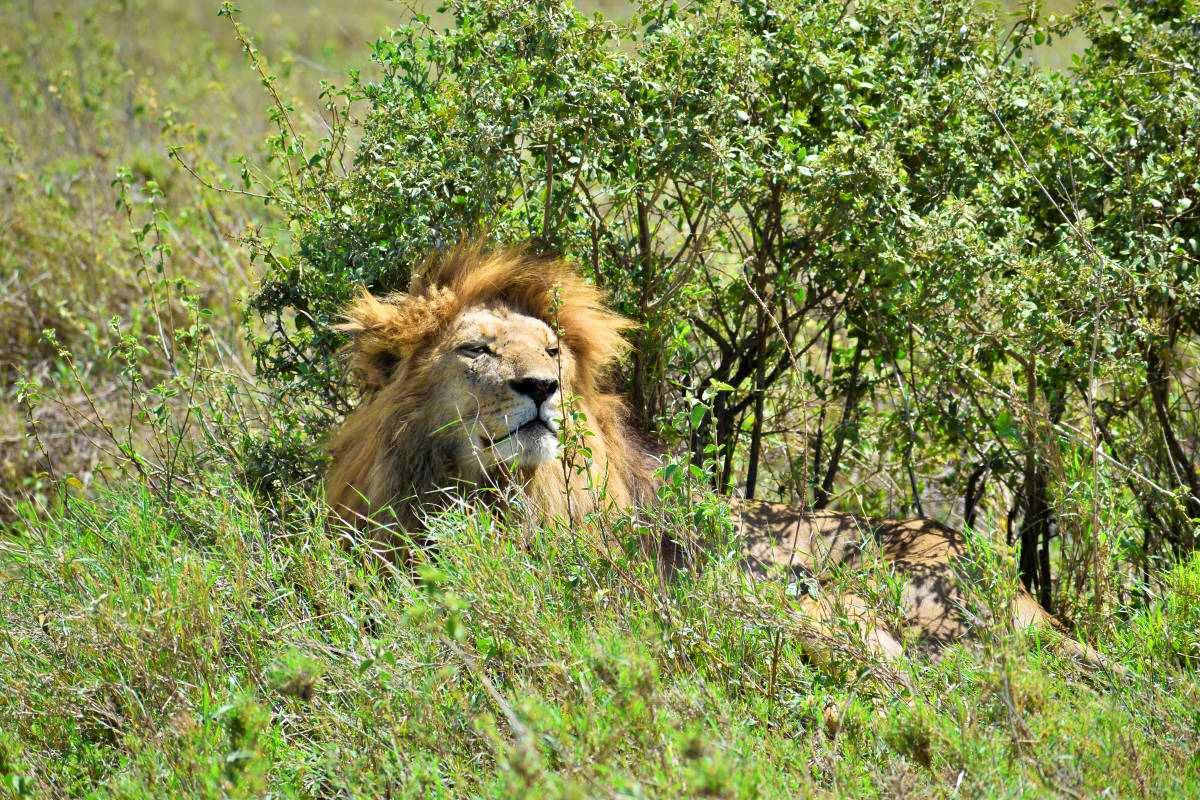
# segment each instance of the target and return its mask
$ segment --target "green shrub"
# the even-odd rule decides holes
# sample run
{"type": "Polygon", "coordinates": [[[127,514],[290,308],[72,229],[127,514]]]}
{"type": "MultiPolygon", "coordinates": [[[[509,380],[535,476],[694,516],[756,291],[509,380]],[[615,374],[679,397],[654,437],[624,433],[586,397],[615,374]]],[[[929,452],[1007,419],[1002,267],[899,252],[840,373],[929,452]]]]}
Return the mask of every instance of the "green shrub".
{"type": "MultiPolygon", "coordinates": [[[[712,460],[714,489],[824,506],[837,501],[875,513],[1006,520],[1018,545],[1020,577],[1052,606],[1058,573],[1067,578],[1067,605],[1103,611],[1124,577],[1078,568],[1098,550],[1095,527],[1057,519],[1053,499],[1071,493],[1081,453],[1098,481],[1120,481],[1151,530],[1133,559],[1190,552],[1200,511],[1200,479],[1194,466],[1200,423],[1185,377],[1200,353],[1200,164],[1191,134],[1200,122],[1195,9],[1188,5],[1084,4],[1065,18],[1039,16],[1034,6],[1010,28],[972,3],[714,1],[640,5],[627,23],[583,16],[567,0],[459,0],[448,5],[445,30],[421,17],[374,43],[378,75],[326,93],[332,133],[319,143],[305,143],[276,102],[278,178],[260,187],[291,219],[288,232],[249,240],[267,270],[251,304],[256,365],[286,423],[254,449],[260,472],[291,481],[318,474],[312,446],[355,401],[336,354],[343,341],[329,327],[355,290],[403,291],[412,267],[428,252],[476,234],[566,253],[639,325],[623,382],[639,421],[699,464],[712,460]],[[1036,45],[1080,30],[1091,39],[1070,72],[1043,71],[1025,57],[1036,45]],[[697,397],[707,402],[687,431],[667,423],[697,397]],[[353,125],[360,125],[348,168],[340,170],[353,125]]],[[[1094,492],[1092,520],[1105,500],[1094,492]]]]}
{"type": "MultiPolygon", "coordinates": [[[[260,375],[320,430],[353,402],[334,355],[341,341],[329,328],[356,287],[386,292],[405,289],[410,268],[429,251],[481,230],[496,241],[529,240],[569,255],[608,290],[616,307],[642,324],[625,381],[639,419],[651,426],[677,405],[680,389],[700,395],[712,387],[731,386],[697,427],[691,445],[698,458],[714,439],[719,443],[721,484],[730,483],[735,460],[743,457],[737,429],[766,413],[791,414],[787,401],[753,411],[756,396],[808,379],[822,392],[863,397],[849,364],[866,354],[881,367],[895,349],[873,316],[880,296],[896,291],[904,273],[914,220],[948,192],[947,179],[965,192],[992,167],[972,154],[1002,152],[975,96],[976,65],[987,65],[987,81],[1016,84],[1029,78],[1029,69],[1000,60],[992,22],[967,2],[916,6],[889,2],[860,4],[848,22],[843,4],[700,2],[681,7],[645,4],[627,25],[583,17],[567,1],[451,3],[455,25],[438,34],[420,21],[376,43],[373,54],[383,76],[372,83],[353,81],[343,97],[367,103],[353,165],[344,178],[329,178],[327,157],[342,145],[336,137],[297,160],[297,180],[275,185],[276,194],[293,216],[291,245],[259,242],[269,269],[251,305],[267,326],[255,349],[260,375]],[[836,297],[855,290],[829,321],[842,332],[830,346],[844,366],[823,376],[791,358],[836,297]],[[928,129],[950,107],[965,104],[954,126],[928,129]]],[[[858,438],[858,423],[845,418],[836,436],[858,438]]]]}

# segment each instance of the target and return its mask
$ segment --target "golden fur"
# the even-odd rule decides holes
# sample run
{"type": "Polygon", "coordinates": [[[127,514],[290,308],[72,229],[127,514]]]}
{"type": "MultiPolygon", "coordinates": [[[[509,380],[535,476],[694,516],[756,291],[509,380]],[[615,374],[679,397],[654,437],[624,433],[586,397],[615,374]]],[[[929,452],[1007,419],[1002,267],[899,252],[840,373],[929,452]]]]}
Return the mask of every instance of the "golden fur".
{"type": "MultiPolygon", "coordinates": [[[[653,466],[626,427],[624,401],[603,389],[608,372],[629,348],[622,334],[632,323],[605,309],[602,292],[584,282],[564,261],[535,255],[521,247],[488,253],[477,245],[459,245],[417,269],[408,292],[380,299],[365,293],[349,307],[342,330],[352,335],[351,364],[364,396],[331,443],[333,462],[326,482],[329,504],[348,520],[396,523],[409,530],[420,527],[418,508],[452,483],[515,478],[536,507],[544,513],[563,516],[590,511],[599,496],[618,507],[629,507],[650,487],[653,466]],[[455,359],[446,353],[447,342],[465,313],[482,307],[504,315],[494,323],[511,327],[515,316],[531,317],[561,335],[562,357],[556,360],[567,394],[576,398],[590,431],[584,443],[593,454],[580,475],[572,468],[569,481],[558,458],[529,468],[517,465],[512,476],[483,475],[469,467],[472,456],[450,407],[453,398],[434,399],[455,359]]],[[[498,376],[495,381],[472,387],[482,405],[511,390],[498,376]]],[[[531,359],[527,346],[517,361],[531,359]]],[[[512,367],[519,372],[528,365],[519,363],[512,367]]]]}
{"type": "MultiPolygon", "coordinates": [[[[334,438],[327,490],[330,505],[343,517],[358,523],[371,518],[370,529],[377,536],[393,523],[408,531],[421,529],[420,507],[436,501],[449,486],[461,491],[490,483],[514,480],[539,512],[564,517],[593,509],[598,495],[621,510],[653,497],[652,462],[627,427],[624,401],[603,389],[607,373],[628,349],[622,333],[633,324],[605,308],[603,293],[585,283],[567,263],[516,249],[488,252],[477,245],[460,245],[419,268],[408,293],[379,299],[365,293],[349,307],[342,330],[352,334],[351,364],[362,386],[363,400],[334,438]],[[489,464],[483,455],[508,440],[511,434],[496,435],[496,408],[504,410],[502,431],[510,426],[511,409],[524,402],[522,414],[543,413],[511,389],[513,379],[554,368],[543,350],[554,346],[557,337],[563,348],[554,359],[567,394],[576,396],[587,421],[590,459],[579,461],[566,479],[560,458],[545,458],[544,434],[518,454],[533,454],[542,461],[489,464]],[[481,337],[492,343],[485,364],[456,348],[481,337]],[[465,415],[460,397],[471,396],[465,415]],[[473,423],[484,435],[469,433],[473,423]]],[[[783,505],[735,501],[732,508],[741,530],[746,565],[752,574],[800,573],[820,576],[836,565],[855,565],[870,547],[909,579],[903,600],[908,627],[927,643],[943,644],[969,632],[953,561],[963,554],[962,534],[930,520],[878,521],[828,512],[810,513],[783,505]]],[[[838,605],[856,619],[874,651],[895,656],[900,646],[874,623],[861,599],[846,597],[838,605]]],[[[1013,606],[1015,624],[1055,627],[1059,624],[1022,589],[1013,606]]],[[[804,607],[825,619],[833,615],[829,601],[809,602],[804,607]]],[[[1077,655],[1099,664],[1095,652],[1068,639],[1066,645],[1077,655]]],[[[553,398],[542,405],[551,420],[562,416],[553,398]]]]}

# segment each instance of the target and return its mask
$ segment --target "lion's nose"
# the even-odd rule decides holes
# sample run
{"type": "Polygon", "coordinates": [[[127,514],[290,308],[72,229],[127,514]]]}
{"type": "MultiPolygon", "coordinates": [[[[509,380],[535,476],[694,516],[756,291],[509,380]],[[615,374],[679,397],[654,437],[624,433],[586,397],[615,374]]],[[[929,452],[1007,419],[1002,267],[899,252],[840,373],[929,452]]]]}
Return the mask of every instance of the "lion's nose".
{"type": "Polygon", "coordinates": [[[536,406],[540,406],[558,390],[559,383],[556,379],[536,378],[529,377],[525,378],[510,380],[509,385],[518,393],[528,396],[534,401],[536,406]]]}

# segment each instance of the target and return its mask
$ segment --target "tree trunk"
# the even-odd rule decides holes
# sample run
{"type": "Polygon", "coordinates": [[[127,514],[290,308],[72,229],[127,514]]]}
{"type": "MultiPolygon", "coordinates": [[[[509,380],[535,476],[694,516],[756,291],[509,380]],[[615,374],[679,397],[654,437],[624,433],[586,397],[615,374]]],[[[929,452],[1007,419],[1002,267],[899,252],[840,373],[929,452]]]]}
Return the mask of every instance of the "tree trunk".
{"type": "Polygon", "coordinates": [[[647,427],[652,414],[647,393],[649,389],[648,361],[654,351],[647,313],[654,285],[652,244],[650,234],[649,211],[640,193],[636,201],[638,248],[638,260],[640,268],[639,319],[643,324],[638,336],[638,346],[634,348],[633,383],[631,390],[631,398],[635,419],[643,428],[647,427]]]}
{"type": "Polygon", "coordinates": [[[1019,575],[1025,588],[1032,593],[1037,591],[1039,575],[1037,554],[1041,536],[1041,525],[1045,517],[1045,510],[1042,502],[1044,495],[1040,487],[1041,476],[1033,466],[1027,464],[1024,487],[1024,511],[1020,531],[1019,575]]]}
{"type": "Polygon", "coordinates": [[[976,520],[979,503],[982,499],[986,488],[986,476],[988,469],[988,464],[984,463],[977,466],[969,475],[964,496],[964,503],[963,516],[966,527],[973,528],[976,520]]]}
{"type": "MultiPolygon", "coordinates": [[[[1200,477],[1192,460],[1184,450],[1176,435],[1170,414],[1169,397],[1170,379],[1157,349],[1152,345],[1147,348],[1146,357],[1147,381],[1150,391],[1156,417],[1167,448],[1171,473],[1178,484],[1187,488],[1189,495],[1187,502],[1188,516],[1195,518],[1200,517],[1200,477]]],[[[1187,550],[1194,549],[1194,543],[1189,536],[1185,544],[1187,550]]]]}
{"type": "Polygon", "coordinates": [[[813,507],[817,510],[822,510],[827,506],[832,496],[833,485],[839,468],[845,440],[853,413],[857,407],[861,391],[859,380],[864,345],[863,338],[858,338],[852,360],[842,416],[837,428],[834,444],[830,454],[830,460],[821,485],[816,489],[813,507]]]}
{"type": "MultiPolygon", "coordinates": [[[[1054,526],[1054,515],[1049,496],[1049,477],[1038,455],[1038,431],[1034,429],[1036,423],[1033,417],[1038,414],[1036,364],[1031,360],[1026,367],[1028,413],[1031,419],[1030,429],[1027,435],[1025,477],[1025,512],[1021,528],[1020,577],[1027,590],[1037,593],[1039,602],[1046,610],[1051,611],[1053,602],[1050,547],[1054,526]]],[[[1065,399],[1060,387],[1056,393],[1046,392],[1049,400],[1048,423],[1051,427],[1056,424],[1065,409],[1065,399]]]]}
{"type": "Polygon", "coordinates": [[[1039,601],[1047,611],[1051,609],[1052,599],[1049,554],[1049,545],[1053,518],[1047,495],[1047,482],[1044,474],[1035,468],[1032,474],[1026,474],[1025,499],[1025,509],[1020,532],[1020,577],[1025,588],[1038,596],[1039,601]]]}
{"type": "Polygon", "coordinates": [[[767,355],[766,338],[766,322],[765,311],[760,307],[758,311],[758,343],[753,387],[754,395],[752,410],[754,415],[748,459],[745,495],[747,499],[755,499],[762,442],[763,417],[765,402],[765,375],[767,355]]]}

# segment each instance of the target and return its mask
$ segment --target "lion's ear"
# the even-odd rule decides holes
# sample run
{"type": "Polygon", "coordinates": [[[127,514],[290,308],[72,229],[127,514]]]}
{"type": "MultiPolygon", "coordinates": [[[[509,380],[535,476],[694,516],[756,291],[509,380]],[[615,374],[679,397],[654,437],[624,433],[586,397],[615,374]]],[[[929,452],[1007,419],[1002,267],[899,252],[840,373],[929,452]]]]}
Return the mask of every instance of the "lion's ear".
{"type": "Polygon", "coordinates": [[[368,292],[364,292],[346,308],[343,314],[345,322],[335,326],[335,330],[351,335],[349,347],[351,370],[365,392],[372,392],[384,386],[392,377],[397,367],[406,355],[404,339],[396,336],[402,329],[404,313],[402,308],[394,303],[381,300],[368,292]]]}
{"type": "Polygon", "coordinates": [[[399,366],[413,355],[421,344],[435,334],[438,328],[450,319],[454,311],[452,297],[444,292],[427,297],[398,294],[381,299],[365,291],[342,312],[345,322],[336,326],[335,330],[350,334],[350,365],[363,390],[369,393],[381,388],[391,380],[399,366]]]}

